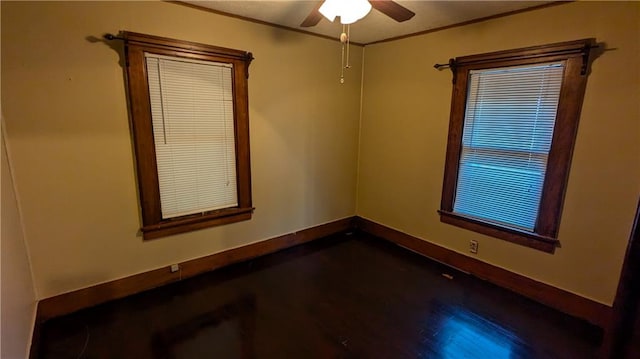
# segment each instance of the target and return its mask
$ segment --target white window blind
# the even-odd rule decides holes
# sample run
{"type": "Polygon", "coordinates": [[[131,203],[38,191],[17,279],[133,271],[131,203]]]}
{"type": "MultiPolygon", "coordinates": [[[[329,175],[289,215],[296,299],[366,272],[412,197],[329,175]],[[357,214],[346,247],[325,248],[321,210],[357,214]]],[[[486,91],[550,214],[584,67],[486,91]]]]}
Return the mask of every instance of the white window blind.
{"type": "Polygon", "coordinates": [[[237,206],[236,165],[232,82],[232,69],[230,64],[192,60],[145,53],[152,114],[152,121],[160,191],[162,219],[237,206]]]}
{"type": "Polygon", "coordinates": [[[548,155],[551,145],[564,68],[563,62],[530,66],[499,68],[470,71],[460,161],[454,207],[455,212],[486,221],[530,231],[534,230],[543,188],[548,155]]]}

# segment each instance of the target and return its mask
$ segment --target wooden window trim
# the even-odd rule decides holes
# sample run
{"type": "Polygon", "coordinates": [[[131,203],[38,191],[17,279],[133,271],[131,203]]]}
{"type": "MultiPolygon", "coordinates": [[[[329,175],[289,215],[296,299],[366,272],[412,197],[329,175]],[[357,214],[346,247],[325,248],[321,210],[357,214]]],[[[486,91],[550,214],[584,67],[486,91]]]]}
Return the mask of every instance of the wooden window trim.
{"type": "Polygon", "coordinates": [[[579,40],[455,58],[450,61],[453,74],[453,88],[449,129],[441,204],[439,211],[441,222],[446,223],[487,235],[547,252],[552,253],[559,244],[557,238],[563,202],[584,94],[588,72],[590,50],[594,45],[594,39],[579,40]],[[543,63],[561,61],[565,66],[557,114],[537,222],[533,233],[487,222],[452,212],[456,188],[461,150],[469,72],[471,70],[543,63]]]}
{"type": "Polygon", "coordinates": [[[254,56],[249,52],[130,32],[120,32],[125,42],[126,71],[128,83],[137,175],[142,216],[142,233],[144,239],[152,239],[223,224],[231,223],[250,219],[253,211],[251,190],[248,107],[248,68],[254,56]],[[157,167],[151,116],[151,109],[144,52],[162,55],[233,64],[234,119],[236,150],[236,169],[238,206],[212,211],[169,219],[162,219],[157,167]]]}

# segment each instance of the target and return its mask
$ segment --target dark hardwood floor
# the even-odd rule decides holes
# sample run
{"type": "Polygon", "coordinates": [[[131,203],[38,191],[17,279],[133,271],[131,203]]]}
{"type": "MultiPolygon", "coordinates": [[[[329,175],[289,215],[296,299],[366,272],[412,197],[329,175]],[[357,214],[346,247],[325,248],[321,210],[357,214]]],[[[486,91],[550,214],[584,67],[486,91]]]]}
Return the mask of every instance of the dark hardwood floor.
{"type": "Polygon", "coordinates": [[[386,358],[591,358],[596,354],[602,331],[584,322],[565,315],[513,293],[451,269],[387,242],[366,234],[336,235],[247,262],[234,265],[190,279],[45,322],[41,328],[39,358],[386,358]],[[443,273],[451,275],[452,279],[444,278],[443,273]]]}

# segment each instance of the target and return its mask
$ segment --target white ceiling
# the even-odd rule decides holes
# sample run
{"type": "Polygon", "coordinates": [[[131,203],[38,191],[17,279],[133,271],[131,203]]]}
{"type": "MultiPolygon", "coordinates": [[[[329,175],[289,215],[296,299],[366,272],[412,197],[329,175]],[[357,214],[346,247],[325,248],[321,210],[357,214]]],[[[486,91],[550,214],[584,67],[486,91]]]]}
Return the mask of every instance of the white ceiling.
{"type": "MultiPolygon", "coordinates": [[[[542,5],[553,1],[434,1],[398,0],[396,2],[417,14],[413,18],[402,23],[398,23],[374,9],[363,19],[351,25],[351,42],[364,44],[452,25],[542,5]]],[[[209,0],[207,1],[182,1],[191,4],[221,12],[258,20],[291,28],[306,31],[337,38],[341,32],[343,26],[336,20],[333,24],[323,17],[318,25],[308,28],[298,26],[314,8],[318,2],[313,0],[209,0]]]]}

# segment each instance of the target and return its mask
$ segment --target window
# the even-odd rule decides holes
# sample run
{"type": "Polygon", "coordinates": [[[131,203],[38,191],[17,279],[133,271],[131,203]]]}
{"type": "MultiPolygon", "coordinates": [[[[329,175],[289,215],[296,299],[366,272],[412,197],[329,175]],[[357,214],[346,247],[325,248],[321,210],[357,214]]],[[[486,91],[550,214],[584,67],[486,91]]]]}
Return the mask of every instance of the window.
{"type": "Polygon", "coordinates": [[[451,113],[440,216],[441,221],[477,232],[549,252],[553,252],[558,243],[557,236],[562,204],[586,81],[589,54],[594,39],[576,41],[456,58],[450,62],[454,78],[451,113]]]}
{"type": "Polygon", "coordinates": [[[247,78],[252,55],[246,52],[128,32],[124,32],[128,81],[139,190],[143,224],[141,229],[145,240],[208,227],[250,219],[253,211],[251,197],[247,78]]]}

